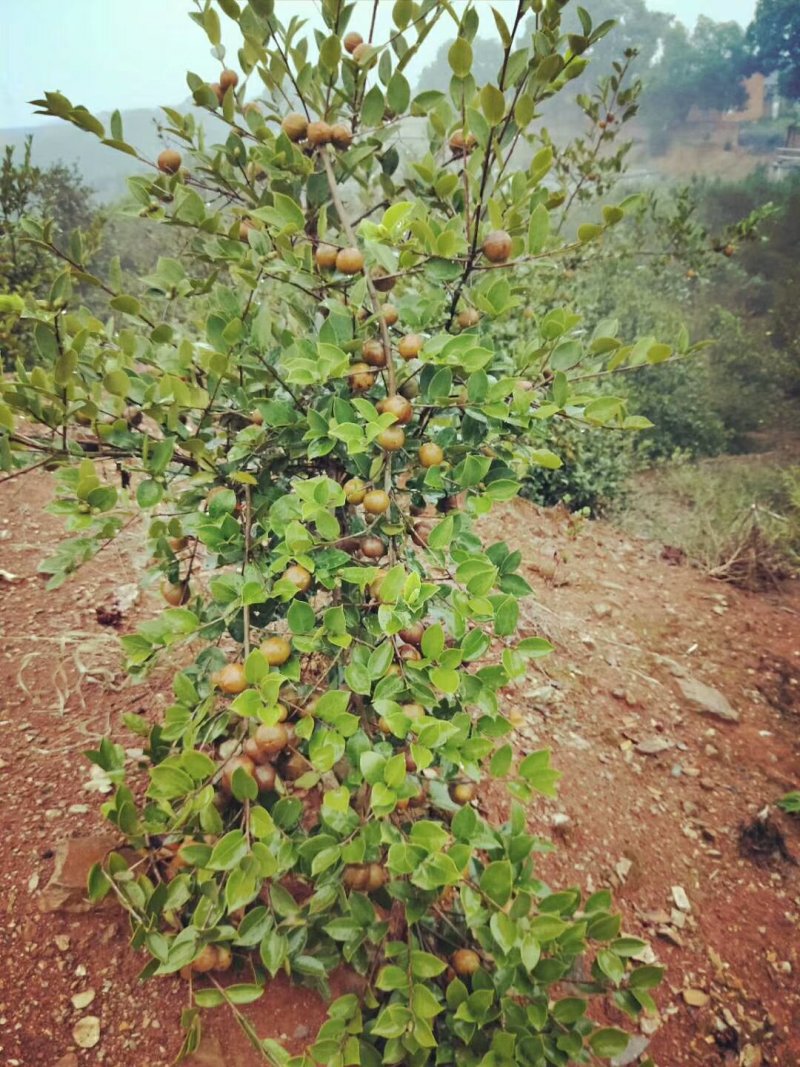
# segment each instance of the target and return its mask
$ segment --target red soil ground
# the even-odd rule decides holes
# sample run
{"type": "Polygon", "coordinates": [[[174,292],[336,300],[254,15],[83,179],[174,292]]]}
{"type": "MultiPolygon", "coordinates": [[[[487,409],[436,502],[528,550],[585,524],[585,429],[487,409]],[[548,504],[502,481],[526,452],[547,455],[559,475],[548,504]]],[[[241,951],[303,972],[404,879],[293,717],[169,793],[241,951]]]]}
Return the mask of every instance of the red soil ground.
{"type": "MultiPolygon", "coordinates": [[[[552,885],[612,886],[628,933],[645,937],[669,971],[658,996],[659,1016],[645,1022],[640,1044],[661,1065],[800,1065],[800,822],[774,813],[778,838],[755,855],[741,851],[740,832],[761,810],[800,781],[800,591],[795,582],[770,595],[747,594],[709,581],[688,566],[662,561],[660,545],[632,540],[602,522],[577,525],[566,514],[516,502],[483,521],[484,533],[520,548],[536,595],[525,608],[524,632],[549,636],[557,654],[537,664],[509,698],[519,721],[517,740],[522,751],[550,745],[564,777],[558,801],[540,800],[531,806],[531,826],[559,847],[540,861],[540,875],[552,885]],[[725,722],[690,703],[678,687],[689,678],[720,690],[740,718],[725,722]]],[[[59,520],[42,512],[53,488],[48,476],[35,474],[0,486],[0,693],[0,785],[4,799],[0,862],[0,1061],[11,1067],[167,1067],[181,1044],[179,1017],[187,991],[178,978],[137,982],[143,960],[128,947],[126,919],[113,909],[75,911],[78,892],[61,908],[45,889],[66,841],[106,833],[82,752],[107,733],[131,748],[138,742],[120,726],[123,713],[143,709],[155,715],[169,697],[164,675],[132,686],[121,671],[114,632],[97,624],[95,608],[146,571],[144,538],[133,528],[59,591],[47,592],[35,568],[63,536],[59,520]],[[90,1050],[77,1047],[72,1029],[86,1015],[99,1019],[100,1039],[90,1050]]],[[[313,995],[278,981],[249,1012],[262,1036],[280,1036],[299,1049],[325,1013],[313,995]]],[[[206,1040],[194,1065],[248,1067],[259,1062],[223,1008],[209,1015],[206,1040]]],[[[153,611],[156,601],[146,592],[122,620],[124,633],[153,611]]],[[[60,881],[67,882],[85,858],[73,843],[60,881]]],[[[491,786],[480,803],[497,812],[501,793],[491,786]]]]}

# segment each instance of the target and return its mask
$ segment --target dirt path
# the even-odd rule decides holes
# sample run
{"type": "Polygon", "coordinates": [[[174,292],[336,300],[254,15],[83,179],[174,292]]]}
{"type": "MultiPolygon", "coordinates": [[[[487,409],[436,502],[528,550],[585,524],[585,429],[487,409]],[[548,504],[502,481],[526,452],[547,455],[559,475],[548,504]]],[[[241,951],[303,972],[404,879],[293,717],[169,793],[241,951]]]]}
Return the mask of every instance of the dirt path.
{"type": "MultiPolygon", "coordinates": [[[[525,631],[550,636],[558,650],[508,696],[517,716],[520,750],[550,745],[565,776],[558,800],[536,802],[530,824],[559,847],[540,861],[541,876],[554,884],[612,885],[629,933],[650,938],[656,956],[669,968],[656,1019],[647,1020],[639,1041],[662,1067],[684,1064],[800,1065],[800,875],[797,865],[768,849],[758,862],[740,852],[739,827],[800,780],[800,591],[795,584],[774,596],[737,593],[660,559],[659,545],[633,541],[601,522],[575,527],[567,515],[516,502],[482,522],[486,535],[521,548],[536,596],[526,607],[525,631]],[[726,698],[738,722],[704,712],[686,696],[698,681],[726,698]]],[[[180,980],[136,981],[143,960],[128,949],[126,920],[113,910],[82,912],[78,883],[88,858],[75,840],[107,832],[82,752],[108,730],[131,750],[137,741],[120,726],[123,713],[143,709],[155,715],[170,697],[163,678],[133,687],[120,671],[113,631],[98,625],[94,610],[120,586],[144,575],[147,563],[141,531],[131,530],[61,590],[47,593],[35,567],[61,538],[61,521],[42,512],[52,488],[47,475],[33,475],[0,488],[0,570],[16,578],[0,577],[0,693],[0,784],[4,796],[0,865],[0,938],[5,964],[0,975],[0,1061],[12,1067],[163,1067],[172,1061],[181,1042],[178,1018],[187,994],[180,980]],[[72,1028],[86,1016],[99,1020],[99,1041],[90,1049],[76,1046],[72,1028]],[[63,901],[46,888],[57,865],[63,901]]],[[[286,1036],[296,1048],[314,1031],[323,1009],[312,995],[276,981],[252,1012],[261,1035],[286,1036]]],[[[198,1066],[250,1067],[257,1061],[223,1013],[215,1013],[198,1066]]],[[[132,630],[155,603],[146,592],[125,616],[122,632],[132,630]]],[[[800,824],[779,819],[789,856],[800,857],[800,824]]],[[[490,786],[482,803],[498,809],[500,792],[490,786]]]]}

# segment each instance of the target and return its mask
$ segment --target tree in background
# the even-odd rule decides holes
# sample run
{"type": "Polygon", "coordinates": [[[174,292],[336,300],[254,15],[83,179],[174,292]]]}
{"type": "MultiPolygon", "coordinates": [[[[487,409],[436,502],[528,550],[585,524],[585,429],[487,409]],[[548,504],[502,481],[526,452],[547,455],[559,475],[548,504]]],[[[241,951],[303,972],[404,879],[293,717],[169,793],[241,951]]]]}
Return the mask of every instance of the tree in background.
{"type": "Polygon", "coordinates": [[[746,101],[746,92],[742,83],[747,63],[747,52],[744,32],[737,22],[716,23],[707,17],[700,17],[692,34],[679,21],[670,26],[661,38],[661,56],[645,80],[642,114],[651,131],[653,148],[664,150],[674,127],[684,121],[693,105],[705,110],[723,111],[741,107],[746,101]]]}
{"type": "Polygon", "coordinates": [[[792,100],[800,100],[800,4],[795,0],[758,0],[754,18],[747,31],[747,43],[750,51],[752,68],[766,73],[779,72],[779,87],[782,94],[792,100]]]}
{"type": "MultiPolygon", "coordinates": [[[[27,140],[21,161],[15,160],[13,147],[6,148],[0,171],[0,294],[23,298],[29,294],[44,294],[59,270],[49,251],[24,238],[21,222],[25,215],[51,219],[53,237],[80,229],[91,235],[93,242],[98,238],[101,223],[92,204],[92,191],[84,182],[77,169],[58,163],[43,169],[31,165],[31,139],[27,140]]],[[[7,368],[18,358],[29,361],[32,353],[30,329],[13,311],[0,309],[0,361],[7,368]]]]}

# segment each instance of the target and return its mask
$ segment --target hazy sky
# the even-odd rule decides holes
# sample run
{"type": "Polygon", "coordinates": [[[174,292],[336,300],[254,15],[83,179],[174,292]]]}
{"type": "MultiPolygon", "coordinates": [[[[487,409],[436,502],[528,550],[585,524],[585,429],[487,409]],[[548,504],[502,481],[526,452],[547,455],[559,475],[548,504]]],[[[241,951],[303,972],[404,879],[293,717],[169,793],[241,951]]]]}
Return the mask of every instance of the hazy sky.
{"type": "MultiPolygon", "coordinates": [[[[44,120],[34,117],[28,101],[40,96],[45,89],[57,90],[94,111],[179,104],[189,95],[183,74],[188,68],[210,78],[219,69],[203,31],[186,16],[193,7],[189,0],[11,0],[3,10],[0,38],[0,128],[33,125],[44,120]]],[[[649,7],[674,13],[690,27],[701,13],[720,21],[734,19],[746,26],[752,16],[756,0],[650,0],[649,7]]],[[[317,0],[277,0],[281,16],[297,14],[319,24],[317,0]]],[[[433,57],[444,34],[450,35],[452,24],[445,14],[438,37],[430,36],[410,72],[412,77],[433,57]]],[[[486,7],[487,33],[495,32],[490,6],[513,11],[517,0],[481,0],[479,8],[486,7]]],[[[368,24],[373,0],[358,0],[351,26],[368,24]]],[[[391,1],[382,3],[376,41],[389,36],[391,1]]],[[[231,36],[226,40],[235,58],[237,43],[231,36]]],[[[591,12],[591,0],[583,2],[591,12]]]]}

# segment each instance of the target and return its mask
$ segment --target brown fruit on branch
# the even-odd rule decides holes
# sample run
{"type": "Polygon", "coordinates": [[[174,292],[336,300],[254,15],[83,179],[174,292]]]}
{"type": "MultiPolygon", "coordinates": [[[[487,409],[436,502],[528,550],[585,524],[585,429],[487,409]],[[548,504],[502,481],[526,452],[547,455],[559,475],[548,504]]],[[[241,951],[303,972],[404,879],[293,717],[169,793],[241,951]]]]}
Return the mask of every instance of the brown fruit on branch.
{"type": "Polygon", "coordinates": [[[386,547],[383,541],[379,537],[373,536],[366,536],[360,540],[359,547],[362,555],[370,559],[380,560],[386,553],[386,547]]]}
{"type": "Polygon", "coordinates": [[[489,233],[485,239],[482,248],[484,256],[491,262],[496,263],[501,263],[507,261],[511,253],[512,247],[512,240],[510,236],[506,231],[501,230],[497,230],[489,233]]]}
{"type": "Polygon", "coordinates": [[[335,268],[337,256],[339,250],[335,246],[324,243],[320,243],[315,250],[314,256],[316,265],[320,270],[331,270],[335,268]]]}
{"type": "Polygon", "coordinates": [[[345,274],[350,275],[354,275],[363,271],[364,265],[364,258],[362,253],[357,247],[349,247],[340,250],[337,255],[336,262],[336,269],[345,274]]]}
{"type": "Polygon", "coordinates": [[[345,888],[352,890],[361,891],[365,890],[368,886],[370,875],[369,865],[353,864],[345,867],[342,876],[342,881],[345,888]]]}
{"type": "Polygon", "coordinates": [[[249,233],[256,228],[253,222],[247,219],[243,219],[240,223],[238,232],[240,241],[244,243],[249,243],[249,233]]]}
{"type": "Polygon", "coordinates": [[[383,490],[371,490],[365,494],[363,501],[363,506],[366,511],[371,514],[377,515],[385,513],[390,508],[390,499],[387,493],[383,490]]]}
{"type": "Polygon", "coordinates": [[[366,363],[373,367],[381,368],[385,366],[387,362],[387,357],[382,342],[376,339],[366,339],[362,345],[362,355],[366,363]]]}
{"type": "Polygon", "coordinates": [[[419,661],[422,657],[420,651],[414,646],[410,644],[404,644],[399,647],[397,655],[402,662],[419,661]]]}
{"type": "Polygon", "coordinates": [[[473,800],[476,794],[476,788],[474,783],[470,782],[464,782],[451,785],[450,790],[451,799],[457,804],[464,805],[473,800]]]}
{"type": "Polygon", "coordinates": [[[392,326],[398,321],[399,313],[396,307],[390,303],[385,303],[381,309],[381,317],[387,326],[392,326]]]}
{"type": "Polygon", "coordinates": [[[314,147],[324,145],[331,142],[333,135],[332,127],[326,122],[322,121],[318,121],[307,124],[306,137],[309,143],[314,147]]]}
{"type": "Polygon", "coordinates": [[[412,400],[419,396],[420,392],[420,389],[418,381],[416,377],[412,377],[403,382],[400,388],[400,395],[404,396],[407,399],[412,400]]]}
{"type": "Polygon", "coordinates": [[[368,872],[366,888],[368,893],[376,892],[382,888],[388,879],[388,874],[385,868],[381,864],[375,863],[370,863],[368,867],[368,872]]]}
{"type": "Polygon", "coordinates": [[[422,622],[417,621],[399,631],[399,636],[405,643],[417,646],[420,646],[423,637],[425,632],[425,628],[422,622]]]}
{"type": "Polygon", "coordinates": [[[239,78],[238,73],[229,69],[224,69],[220,76],[220,86],[224,93],[229,88],[235,89],[238,84],[239,78]]]}
{"type": "Polygon", "coordinates": [[[338,123],[331,126],[331,141],[335,148],[339,150],[346,150],[352,144],[353,136],[351,129],[346,125],[338,123]]]}
{"type": "Polygon", "coordinates": [[[300,592],[306,592],[310,587],[312,583],[312,575],[306,568],[300,565],[292,565],[286,569],[282,577],[290,582],[297,587],[300,592]]]}
{"type": "Polygon", "coordinates": [[[398,424],[407,424],[411,419],[413,415],[413,408],[410,402],[404,397],[398,394],[394,394],[379,401],[376,407],[380,414],[387,413],[394,415],[398,424]]]}
{"type": "Polygon", "coordinates": [[[419,448],[418,457],[421,465],[425,468],[430,468],[440,465],[444,459],[444,453],[442,448],[434,442],[426,442],[419,448]]]}
{"type": "Polygon", "coordinates": [[[245,674],[245,669],[243,663],[229,663],[211,675],[212,685],[227,694],[232,695],[241,693],[246,689],[248,684],[245,674]]]}
{"type": "Polygon", "coordinates": [[[213,945],[206,945],[192,962],[191,967],[192,971],[199,974],[207,973],[217,968],[218,959],[217,951],[213,945]]]}
{"type": "Polygon", "coordinates": [[[366,392],[374,386],[375,382],[375,375],[367,363],[357,363],[352,365],[349,371],[348,376],[350,387],[354,392],[366,392]]]}
{"type": "Polygon", "coordinates": [[[475,951],[468,949],[459,949],[454,952],[450,958],[451,965],[457,976],[461,978],[473,976],[480,968],[481,964],[480,958],[475,951]]]}
{"type": "Polygon", "coordinates": [[[477,140],[474,134],[460,130],[456,130],[451,136],[449,140],[449,146],[454,155],[459,156],[465,156],[472,152],[477,145],[477,140]]]}
{"type": "Polygon", "coordinates": [[[381,590],[385,579],[388,572],[384,569],[380,569],[369,585],[370,595],[376,599],[380,599],[381,590]]]}
{"type": "Polygon", "coordinates": [[[215,83],[211,83],[210,87],[216,96],[218,104],[222,104],[224,99],[225,94],[224,90],[219,82],[215,83]]]}
{"type": "Polygon", "coordinates": [[[343,39],[343,46],[346,52],[352,55],[358,46],[363,43],[363,39],[362,35],[355,31],[352,31],[347,33],[343,39]]]}
{"type": "Polygon", "coordinates": [[[186,603],[190,597],[189,582],[172,583],[165,579],[160,586],[161,595],[169,605],[176,607],[186,603]]]}
{"type": "Polygon", "coordinates": [[[238,769],[242,769],[248,776],[254,777],[256,764],[247,756],[243,755],[239,755],[227,761],[222,772],[221,784],[223,789],[230,794],[232,790],[232,781],[235,773],[238,769]]]}
{"type": "Polygon", "coordinates": [[[311,769],[308,762],[299,752],[293,752],[289,756],[281,765],[281,772],[283,777],[290,781],[295,781],[311,769]]]}
{"type": "Polygon", "coordinates": [[[356,477],[346,480],[343,487],[347,503],[353,505],[358,505],[363,501],[367,491],[366,486],[362,479],[356,477]]]}
{"type": "Polygon", "coordinates": [[[247,737],[243,743],[242,748],[243,754],[256,764],[262,763],[267,758],[260,748],[254,737],[247,737]]]}
{"type": "Polygon", "coordinates": [[[270,636],[263,641],[260,647],[260,651],[270,666],[280,666],[287,662],[291,655],[292,650],[290,642],[286,638],[279,636],[270,636]]]}
{"type": "Polygon", "coordinates": [[[417,703],[411,703],[402,705],[402,713],[413,722],[418,722],[425,718],[426,713],[424,706],[417,703]]]}
{"type": "Polygon", "coordinates": [[[393,425],[382,431],[376,438],[377,444],[383,449],[388,452],[393,452],[401,450],[405,443],[405,431],[399,425],[393,425]]]}
{"type": "Polygon", "coordinates": [[[395,287],[397,279],[395,275],[390,275],[383,267],[376,267],[372,273],[372,280],[374,288],[379,292],[383,293],[388,292],[395,287]]]}
{"type": "Polygon", "coordinates": [[[289,739],[287,727],[281,722],[274,725],[267,725],[262,723],[256,730],[254,737],[255,741],[262,753],[269,758],[278,754],[287,746],[289,739]]]}
{"type": "Polygon", "coordinates": [[[274,790],[277,776],[275,769],[269,762],[256,766],[254,776],[259,792],[269,792],[274,790]]]}
{"type": "MultiPolygon", "coordinates": [[[[362,41],[354,49],[352,53],[353,59],[359,64],[369,56],[371,46],[367,43],[362,41]]],[[[375,58],[373,55],[369,63],[370,66],[374,64],[375,58]]]]}
{"type": "Polygon", "coordinates": [[[403,359],[408,360],[414,359],[420,354],[424,342],[422,337],[417,334],[407,334],[399,342],[397,348],[399,354],[403,359]]]}
{"type": "Polygon", "coordinates": [[[182,158],[179,152],[173,149],[166,149],[159,154],[157,161],[157,168],[164,173],[172,175],[176,173],[180,170],[182,163],[182,158]]]}
{"type": "Polygon", "coordinates": [[[175,537],[168,538],[168,544],[171,550],[176,553],[183,551],[188,546],[189,538],[185,536],[175,537]]]}
{"type": "Polygon", "coordinates": [[[459,312],[457,319],[458,325],[463,329],[471,328],[479,323],[480,319],[480,315],[476,308],[466,308],[459,312]]]}
{"type": "Polygon", "coordinates": [[[286,115],[281,123],[282,130],[291,141],[295,143],[306,139],[309,124],[305,115],[295,112],[286,115]]]}
{"type": "Polygon", "coordinates": [[[220,945],[216,947],[217,962],[214,970],[223,972],[229,970],[233,962],[233,954],[231,949],[226,945],[220,945]]]}

